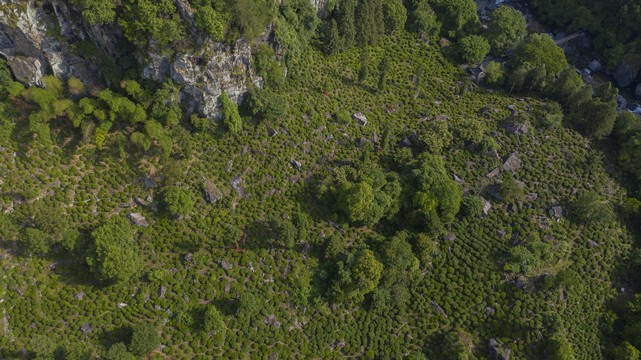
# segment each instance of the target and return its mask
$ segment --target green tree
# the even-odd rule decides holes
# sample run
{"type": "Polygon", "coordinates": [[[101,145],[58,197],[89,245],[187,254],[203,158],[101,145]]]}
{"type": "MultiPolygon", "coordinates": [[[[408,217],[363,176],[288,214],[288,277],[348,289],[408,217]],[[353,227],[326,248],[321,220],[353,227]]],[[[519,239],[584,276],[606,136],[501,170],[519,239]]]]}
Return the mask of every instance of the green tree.
{"type": "Polygon", "coordinates": [[[419,132],[419,141],[427,151],[433,154],[440,154],[444,148],[448,147],[453,139],[453,137],[449,129],[448,121],[444,120],[433,120],[427,124],[426,128],[423,131],[419,132]]]}
{"type": "Polygon", "coordinates": [[[0,89],[2,89],[9,85],[13,80],[12,74],[10,69],[6,60],[2,58],[0,58],[0,89]]]}
{"type": "Polygon", "coordinates": [[[283,118],[286,114],[287,108],[287,103],[282,97],[267,89],[253,88],[248,93],[246,98],[243,103],[243,109],[244,109],[258,120],[272,121],[276,121],[283,118]]]}
{"type": "Polygon", "coordinates": [[[370,217],[374,201],[374,192],[372,186],[364,181],[360,181],[362,182],[356,183],[345,182],[340,188],[338,192],[338,206],[344,213],[350,222],[364,222],[370,217]]]}
{"type": "Polygon", "coordinates": [[[238,112],[238,108],[237,104],[230,100],[227,94],[223,92],[218,98],[218,100],[221,104],[222,108],[222,123],[224,127],[228,130],[230,134],[235,135],[239,133],[242,129],[242,120],[238,112]]]}
{"type": "Polygon", "coordinates": [[[597,223],[607,221],[612,218],[612,210],[609,205],[602,200],[598,193],[591,191],[586,193],[581,194],[569,205],[568,209],[571,216],[576,220],[583,223],[597,223]]]}
{"type": "Polygon", "coordinates": [[[499,63],[493,61],[488,63],[486,67],[486,72],[487,74],[484,81],[488,85],[492,87],[498,87],[502,86],[505,80],[505,69],[503,65],[499,63]]]}
{"type": "Polygon", "coordinates": [[[225,325],[223,316],[217,308],[213,304],[209,304],[207,308],[204,315],[203,324],[203,329],[208,333],[212,333],[217,334],[219,333],[224,334],[226,328],[225,325]]]}
{"type": "Polygon", "coordinates": [[[463,62],[472,64],[481,62],[489,52],[490,46],[487,40],[483,37],[479,35],[470,35],[460,39],[457,44],[459,56],[463,62]]]}
{"type": "Polygon", "coordinates": [[[612,354],[612,359],[631,360],[640,360],[641,352],[627,341],[626,340],[613,349],[612,354]]]}
{"type": "Polygon", "coordinates": [[[383,12],[385,24],[386,31],[389,32],[397,31],[404,28],[405,24],[407,20],[407,10],[404,5],[400,1],[396,0],[383,0],[383,12]]]}
{"type": "Polygon", "coordinates": [[[124,282],[134,280],[141,275],[143,268],[143,259],[134,247],[132,230],[128,220],[119,217],[115,217],[110,219],[104,224],[93,231],[91,235],[93,242],[89,250],[89,254],[86,259],[89,265],[91,270],[99,280],[113,282],[124,282]]]}
{"type": "Polygon", "coordinates": [[[146,356],[159,347],[161,339],[160,336],[155,326],[150,323],[138,323],[133,328],[129,349],[134,355],[141,357],[146,356]]]}
{"type": "Polygon", "coordinates": [[[500,192],[504,202],[509,203],[518,201],[522,201],[524,196],[523,190],[519,184],[514,178],[512,174],[506,171],[502,178],[502,182],[500,186],[500,192]]]}
{"type": "Polygon", "coordinates": [[[352,48],[356,42],[356,33],[355,16],[357,1],[347,0],[340,0],[337,11],[336,19],[341,40],[340,50],[346,50],[352,48]]]}
{"type": "Polygon", "coordinates": [[[38,229],[32,228],[25,228],[25,238],[26,248],[30,253],[37,254],[44,254],[48,252],[51,239],[50,235],[45,232],[38,229]]]}
{"type": "Polygon", "coordinates": [[[30,338],[28,346],[29,352],[34,355],[36,359],[41,360],[54,360],[54,353],[57,347],[56,343],[51,339],[44,335],[39,334],[35,334],[30,338]]]}
{"type": "Polygon", "coordinates": [[[378,69],[379,73],[378,90],[382,90],[386,87],[387,83],[388,74],[390,69],[389,57],[385,55],[379,64],[378,69]]]}
{"type": "Polygon", "coordinates": [[[175,216],[182,216],[189,215],[192,211],[194,207],[195,203],[195,199],[192,192],[186,189],[181,188],[176,186],[170,186],[165,189],[163,198],[166,208],[169,212],[175,216]]]}
{"type": "Polygon", "coordinates": [[[411,11],[407,22],[409,30],[418,33],[424,33],[429,36],[436,36],[440,31],[441,27],[441,23],[439,22],[435,12],[430,5],[429,0],[420,0],[414,1],[414,5],[411,7],[411,11]]]}
{"type": "Polygon", "coordinates": [[[432,0],[430,1],[439,16],[442,17],[443,31],[445,31],[447,36],[452,37],[460,35],[469,27],[478,22],[476,3],[472,0],[432,0]]]}
{"type": "Polygon", "coordinates": [[[252,316],[257,313],[260,309],[259,307],[260,305],[257,298],[252,294],[248,292],[242,292],[237,300],[237,307],[239,311],[242,315],[248,316],[252,316]]]}
{"type": "Polygon", "coordinates": [[[488,25],[488,39],[491,46],[495,53],[500,53],[513,48],[523,40],[527,34],[527,28],[525,20],[520,12],[508,6],[502,5],[492,11],[488,25]]]}
{"type": "Polygon", "coordinates": [[[383,269],[383,264],[378,261],[371,250],[363,249],[357,255],[356,262],[352,272],[360,294],[364,295],[375,289],[382,275],[383,269]]]}
{"type": "Polygon", "coordinates": [[[616,102],[605,102],[594,99],[584,104],[582,118],[578,121],[578,125],[585,135],[597,139],[602,139],[610,135],[614,127],[615,122],[618,115],[616,108],[616,102]]]}
{"type": "Polygon", "coordinates": [[[221,15],[215,10],[210,6],[203,6],[198,8],[196,12],[196,21],[200,30],[206,33],[212,40],[217,41],[221,41],[223,38],[225,30],[225,25],[221,15]]]}
{"type": "Polygon", "coordinates": [[[477,196],[469,195],[462,198],[461,204],[462,212],[463,216],[471,218],[480,216],[483,212],[484,206],[483,201],[477,196]]]}
{"type": "Polygon", "coordinates": [[[337,22],[333,19],[327,24],[325,31],[325,35],[324,44],[325,53],[332,55],[338,53],[342,48],[342,43],[338,29],[337,22]]]}
{"type": "Polygon", "coordinates": [[[68,228],[70,221],[68,216],[61,208],[57,208],[51,205],[38,205],[34,215],[34,223],[37,228],[44,231],[50,235],[58,237],[62,234],[62,232],[68,228]]]}
{"type": "Polygon", "coordinates": [[[460,360],[470,360],[475,359],[471,353],[471,347],[473,346],[470,335],[462,329],[455,329],[446,333],[441,344],[441,352],[447,359],[460,360]]]}
{"type": "Polygon", "coordinates": [[[368,76],[368,69],[370,56],[369,52],[369,48],[366,46],[361,50],[359,64],[358,82],[362,84],[367,78],[368,76]]]}
{"type": "Polygon", "coordinates": [[[382,0],[360,0],[357,5],[355,18],[359,20],[356,23],[356,39],[358,44],[362,46],[372,45],[377,43],[383,35],[385,28],[382,0]]]}
{"type": "Polygon", "coordinates": [[[631,137],[641,132],[641,119],[631,112],[627,111],[622,111],[617,117],[615,122],[614,133],[617,139],[617,143],[621,146],[631,137]]]}
{"type": "Polygon", "coordinates": [[[124,343],[120,342],[111,346],[107,352],[105,356],[105,360],[135,360],[138,358],[127,350],[127,346],[124,343]]]}
{"type": "Polygon", "coordinates": [[[562,49],[555,44],[553,40],[549,35],[536,33],[530,35],[515,48],[510,59],[510,63],[513,68],[518,68],[526,64],[531,65],[529,67],[544,66],[547,73],[553,75],[557,75],[562,71],[568,68],[568,64],[562,49]]]}

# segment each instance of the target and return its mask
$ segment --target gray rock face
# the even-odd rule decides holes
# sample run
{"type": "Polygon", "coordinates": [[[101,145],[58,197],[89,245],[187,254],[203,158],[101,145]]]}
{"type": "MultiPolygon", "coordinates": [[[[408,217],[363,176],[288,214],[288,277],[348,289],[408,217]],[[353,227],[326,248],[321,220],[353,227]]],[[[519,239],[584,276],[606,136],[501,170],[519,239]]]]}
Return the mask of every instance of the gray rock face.
{"type": "Polygon", "coordinates": [[[445,318],[446,318],[447,320],[448,316],[443,309],[436,301],[432,300],[431,299],[430,305],[431,303],[431,306],[445,318]]]}
{"type": "MultiPolygon", "coordinates": [[[[234,101],[238,103],[242,102],[249,83],[261,87],[264,80],[255,74],[251,66],[251,46],[241,38],[232,48],[231,44],[210,41],[206,43],[204,48],[195,52],[190,52],[178,55],[169,66],[169,75],[176,84],[183,85],[181,92],[182,99],[186,101],[186,108],[189,113],[199,113],[202,117],[217,118],[219,114],[218,105],[218,97],[224,92],[234,101]]],[[[155,75],[154,71],[150,70],[148,75],[155,75]]]]}
{"type": "Polygon", "coordinates": [[[486,216],[487,216],[492,207],[491,203],[489,201],[482,197],[480,197],[481,200],[483,204],[483,215],[486,216]]]}
{"type": "Polygon", "coordinates": [[[497,342],[496,339],[492,338],[493,339],[489,339],[488,344],[488,349],[493,360],[494,359],[498,359],[500,352],[500,350],[497,342]]]}
{"type": "Polygon", "coordinates": [[[92,328],[90,323],[88,322],[86,323],[84,323],[80,328],[81,331],[84,336],[91,334],[93,332],[93,328],[92,328]]]}
{"type": "Polygon", "coordinates": [[[521,167],[522,164],[520,160],[516,155],[516,153],[511,153],[506,160],[503,165],[503,169],[509,171],[513,171],[521,167]]]}
{"type": "Polygon", "coordinates": [[[82,291],[81,291],[73,296],[77,300],[83,300],[83,299],[86,294],[82,291]]]}
{"type": "Polygon", "coordinates": [[[243,182],[242,178],[239,176],[233,176],[229,181],[230,184],[232,188],[236,193],[238,197],[242,199],[246,197],[245,191],[243,185],[242,187],[243,182]]]}
{"type": "Polygon", "coordinates": [[[634,94],[636,99],[641,100],[641,83],[640,83],[636,86],[634,94]]]}
{"type": "Polygon", "coordinates": [[[132,222],[133,223],[139,226],[145,227],[148,226],[148,222],[147,221],[143,215],[139,213],[130,213],[128,217],[132,222]]]}
{"type": "Polygon", "coordinates": [[[24,10],[17,14],[18,19],[15,25],[9,23],[9,16],[0,16],[0,55],[4,56],[17,79],[24,84],[42,86],[42,80],[46,70],[50,68],[54,76],[66,81],[73,76],[79,78],[89,88],[99,85],[98,69],[86,62],[79,56],[73,53],[69,44],[79,40],[90,39],[98,34],[94,31],[90,31],[81,24],[71,20],[71,11],[64,2],[56,1],[51,1],[54,12],[50,15],[33,0],[25,2],[24,10]],[[48,30],[57,28],[64,38],[53,35],[48,30]]]}
{"type": "Polygon", "coordinates": [[[617,109],[620,110],[625,109],[627,106],[627,102],[625,98],[621,95],[619,95],[617,99],[617,105],[618,103],[617,109]]]}
{"type": "Polygon", "coordinates": [[[142,75],[145,78],[160,82],[165,82],[169,73],[170,69],[170,62],[168,58],[164,56],[157,54],[149,54],[149,58],[143,68],[142,75]]]}
{"type": "Polygon", "coordinates": [[[615,71],[613,75],[617,83],[621,87],[626,87],[632,84],[635,79],[636,78],[641,66],[641,64],[631,64],[624,58],[619,65],[615,71]]]}

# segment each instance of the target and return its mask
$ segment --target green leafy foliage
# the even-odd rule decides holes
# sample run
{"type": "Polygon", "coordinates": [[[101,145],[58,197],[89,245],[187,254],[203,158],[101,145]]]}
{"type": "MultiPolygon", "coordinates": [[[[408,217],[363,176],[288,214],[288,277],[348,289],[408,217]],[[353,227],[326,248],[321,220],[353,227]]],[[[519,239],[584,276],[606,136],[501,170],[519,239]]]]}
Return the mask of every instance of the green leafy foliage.
{"type": "Polygon", "coordinates": [[[494,52],[499,53],[516,47],[527,35],[526,24],[525,20],[520,12],[509,6],[501,5],[492,11],[488,25],[488,40],[494,52]]]}
{"type": "Polygon", "coordinates": [[[143,268],[143,261],[140,255],[134,247],[132,230],[128,220],[119,217],[115,218],[111,218],[108,222],[94,230],[91,235],[93,242],[89,250],[86,260],[95,276],[100,280],[110,282],[128,282],[136,279],[141,275],[143,268]]]}
{"type": "Polygon", "coordinates": [[[460,59],[467,63],[476,63],[481,62],[490,51],[490,45],[487,40],[483,37],[478,35],[470,35],[460,39],[457,43],[458,50],[460,59]]]}

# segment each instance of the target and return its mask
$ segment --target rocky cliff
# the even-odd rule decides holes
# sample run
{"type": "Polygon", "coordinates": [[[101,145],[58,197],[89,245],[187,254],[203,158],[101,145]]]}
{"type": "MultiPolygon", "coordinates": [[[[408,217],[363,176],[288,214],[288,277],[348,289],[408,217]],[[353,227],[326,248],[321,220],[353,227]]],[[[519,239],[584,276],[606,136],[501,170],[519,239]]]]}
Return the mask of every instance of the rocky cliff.
{"type": "MultiPolygon", "coordinates": [[[[67,81],[72,76],[81,79],[89,88],[103,88],[107,86],[97,66],[76,53],[72,44],[87,41],[116,60],[122,56],[118,49],[118,44],[124,33],[118,24],[94,25],[83,22],[79,11],[62,1],[54,0],[43,2],[34,0],[9,2],[2,0],[3,5],[0,15],[0,55],[6,58],[17,80],[28,85],[42,86],[43,75],[50,74],[67,81]]],[[[187,32],[191,45],[189,50],[177,51],[170,55],[147,51],[136,54],[142,77],[162,82],[170,79],[182,86],[181,94],[186,113],[198,113],[203,116],[215,117],[217,113],[217,98],[224,91],[234,101],[241,102],[249,86],[261,86],[263,81],[251,68],[251,45],[242,39],[232,45],[209,40],[196,29],[193,11],[186,0],[177,0],[176,5],[181,18],[188,25],[187,32]]],[[[328,0],[310,0],[321,16],[328,0]]],[[[267,42],[267,34],[257,41],[267,42]]]]}

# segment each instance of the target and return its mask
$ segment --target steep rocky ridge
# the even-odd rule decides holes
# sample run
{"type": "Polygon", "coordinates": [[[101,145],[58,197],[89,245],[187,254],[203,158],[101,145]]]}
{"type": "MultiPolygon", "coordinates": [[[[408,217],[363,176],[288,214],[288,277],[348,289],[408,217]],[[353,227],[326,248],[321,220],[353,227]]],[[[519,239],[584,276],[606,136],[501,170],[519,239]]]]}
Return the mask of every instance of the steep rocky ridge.
{"type": "MultiPolygon", "coordinates": [[[[97,67],[74,52],[71,45],[79,41],[88,41],[114,58],[122,57],[117,46],[124,33],[118,24],[98,25],[83,22],[79,11],[65,2],[56,0],[46,1],[43,6],[41,1],[29,0],[20,2],[20,6],[8,6],[0,16],[0,55],[6,58],[17,80],[28,85],[42,86],[42,79],[48,72],[65,81],[73,76],[79,78],[90,88],[101,88],[106,86],[97,67]]],[[[263,79],[255,73],[251,66],[251,46],[244,38],[233,44],[211,41],[196,29],[194,11],[186,0],[176,0],[177,11],[187,25],[188,43],[193,44],[188,50],[178,51],[170,55],[160,53],[153,50],[144,50],[136,55],[144,78],[162,82],[170,79],[182,86],[181,95],[186,113],[197,113],[202,116],[213,117],[217,116],[217,98],[224,91],[234,101],[240,103],[250,86],[262,86],[263,79]]],[[[328,0],[309,0],[321,17],[328,0]]],[[[268,42],[276,49],[280,48],[270,36],[271,27],[256,42],[268,42]]]]}

